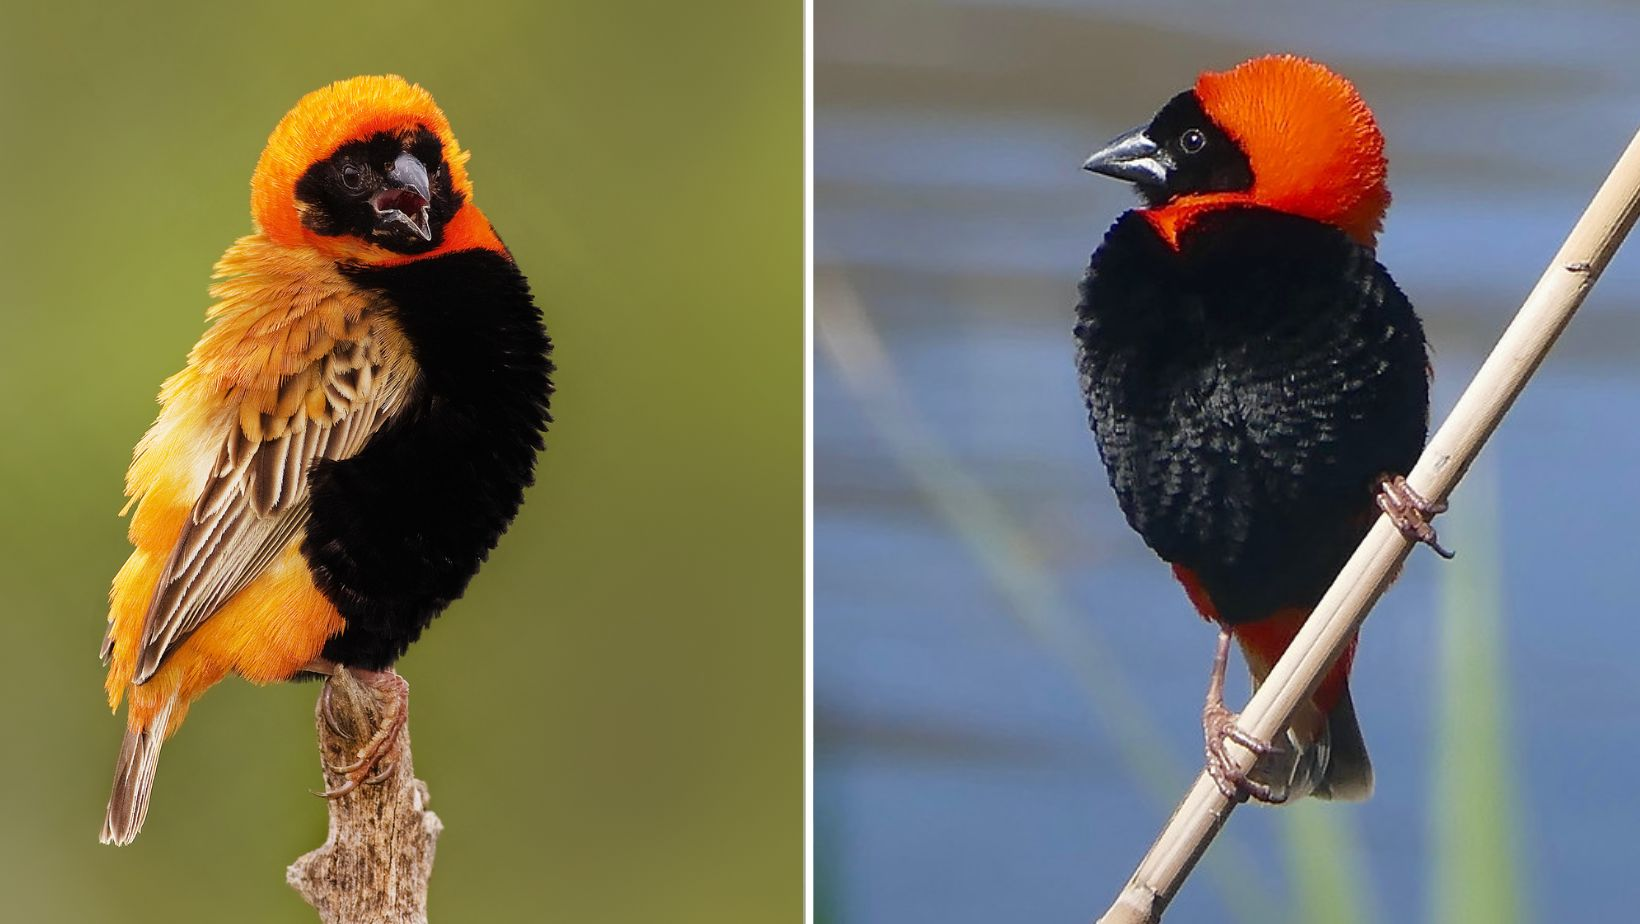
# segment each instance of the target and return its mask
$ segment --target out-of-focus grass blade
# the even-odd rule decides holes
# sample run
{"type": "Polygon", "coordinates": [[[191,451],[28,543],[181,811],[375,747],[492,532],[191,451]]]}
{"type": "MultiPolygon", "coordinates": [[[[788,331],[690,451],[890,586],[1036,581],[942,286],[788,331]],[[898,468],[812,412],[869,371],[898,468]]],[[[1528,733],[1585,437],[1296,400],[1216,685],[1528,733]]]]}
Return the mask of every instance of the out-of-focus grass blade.
{"type": "MultiPolygon", "coordinates": [[[[840,902],[841,871],[843,867],[840,844],[842,839],[836,830],[844,820],[836,813],[814,812],[810,831],[812,864],[810,872],[812,924],[839,924],[844,920],[840,902]]],[[[815,787],[814,798],[817,805],[839,804],[840,794],[834,791],[839,789],[820,765],[814,768],[815,787]]]]}
{"type": "Polygon", "coordinates": [[[1501,568],[1498,535],[1498,490],[1493,472],[1476,468],[1465,482],[1462,499],[1441,522],[1442,534],[1460,554],[1441,570],[1440,688],[1435,725],[1435,758],[1430,819],[1434,849],[1430,920],[1435,923],[1476,921],[1504,924],[1521,920],[1525,902],[1522,875],[1517,859],[1517,791],[1510,769],[1513,765],[1506,724],[1508,698],[1501,630],[1501,568]]]}
{"type": "Polygon", "coordinates": [[[1371,881],[1353,821],[1354,810],[1335,804],[1306,800],[1282,810],[1284,845],[1288,853],[1287,866],[1292,885],[1293,909],[1289,919],[1297,924],[1368,924],[1379,919],[1367,884],[1371,881]]]}

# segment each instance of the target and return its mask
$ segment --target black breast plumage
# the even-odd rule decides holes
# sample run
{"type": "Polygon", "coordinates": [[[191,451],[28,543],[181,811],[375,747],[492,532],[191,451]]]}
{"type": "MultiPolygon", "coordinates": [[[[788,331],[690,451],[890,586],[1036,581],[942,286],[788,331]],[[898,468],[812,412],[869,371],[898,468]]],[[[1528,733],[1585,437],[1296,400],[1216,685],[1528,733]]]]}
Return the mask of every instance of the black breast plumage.
{"type": "Polygon", "coordinates": [[[324,657],[356,668],[382,669],[398,658],[444,607],[459,596],[513,519],[530,484],[549,415],[551,345],[523,275],[505,255],[485,250],[471,250],[386,268],[350,268],[345,271],[358,287],[376,292],[410,342],[421,375],[407,407],[351,460],[320,462],[309,471],[313,513],[301,548],[318,586],[338,608],[348,627],[325,646],[324,657]]]}
{"type": "Polygon", "coordinates": [[[1141,213],[1128,212],[1114,224],[1083,278],[1076,330],[1083,390],[1102,458],[1126,519],[1160,557],[1196,572],[1226,622],[1261,619],[1282,607],[1313,605],[1372,522],[1374,479],[1383,473],[1403,473],[1414,463],[1425,439],[1428,402],[1427,356],[1423,329],[1410,304],[1369,250],[1326,224],[1258,207],[1234,207],[1203,214],[1170,247],[1141,213]]]}

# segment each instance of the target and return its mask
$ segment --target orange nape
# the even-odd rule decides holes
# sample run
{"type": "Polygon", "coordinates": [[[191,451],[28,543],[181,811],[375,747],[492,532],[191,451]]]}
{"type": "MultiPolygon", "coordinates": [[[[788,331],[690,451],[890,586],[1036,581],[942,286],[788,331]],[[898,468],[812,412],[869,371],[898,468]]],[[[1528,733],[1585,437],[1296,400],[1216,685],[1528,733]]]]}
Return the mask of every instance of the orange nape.
{"type": "Polygon", "coordinates": [[[1390,201],[1383,137],[1370,110],[1351,82],[1317,62],[1291,55],[1273,55],[1250,60],[1227,71],[1202,73],[1194,86],[1204,112],[1243,150],[1252,171],[1254,184],[1249,191],[1187,194],[1162,207],[1143,212],[1161,236],[1177,248],[1178,235],[1203,212],[1235,205],[1258,205],[1337,226],[1363,247],[1373,248],[1390,201]]]}

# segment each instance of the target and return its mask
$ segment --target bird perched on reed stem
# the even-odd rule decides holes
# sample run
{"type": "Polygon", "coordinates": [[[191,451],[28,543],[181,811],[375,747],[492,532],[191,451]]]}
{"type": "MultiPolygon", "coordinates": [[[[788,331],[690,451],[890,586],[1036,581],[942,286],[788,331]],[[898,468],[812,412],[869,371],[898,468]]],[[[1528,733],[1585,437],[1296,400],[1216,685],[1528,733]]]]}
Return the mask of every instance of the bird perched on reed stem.
{"type": "Polygon", "coordinates": [[[518,511],[547,424],[552,350],[525,278],[474,200],[465,152],[430,94],[394,75],[337,82],[303,97],[275,128],[252,176],[253,233],[234,242],[217,264],[209,328],[160,394],[161,413],[137,447],[127,478],[133,552],[114,580],[103,652],[110,706],[127,703],[127,722],[101,840],[128,844],[143,827],[160,750],[200,694],[232,672],[259,684],[349,669],[394,702],[390,718],[361,750],[339,795],[371,777],[392,755],[407,713],[407,688],[391,667],[438,613],[459,596],[518,511]]]}
{"type": "Polygon", "coordinates": [[[1086,169],[1135,184],[1145,206],[1118,217],[1093,258],[1081,286],[1076,329],[1082,386],[1102,458],[1128,523],[1171,568],[1200,615],[1222,627],[1203,716],[1208,769],[1228,797],[1279,801],[1304,795],[1360,800],[1372,791],[1372,772],[1348,687],[1354,642],[1295,716],[1283,742],[1259,742],[1238,729],[1221,696],[1230,639],[1238,641],[1257,683],[1265,677],[1382,510],[1409,536],[1442,551],[1428,520],[1442,508],[1414,494],[1403,477],[1420,455],[1428,422],[1428,357],[1423,329],[1413,307],[1376,258],[1376,241],[1389,201],[1382,136],[1370,110],[1350,82],[1314,61],[1281,54],[1254,59],[1223,73],[1207,73],[1165,105],[1148,125],[1119,137],[1087,160],[1086,169]],[[1252,775],[1241,775],[1224,750],[1227,737],[1264,755],[1252,775]]]}

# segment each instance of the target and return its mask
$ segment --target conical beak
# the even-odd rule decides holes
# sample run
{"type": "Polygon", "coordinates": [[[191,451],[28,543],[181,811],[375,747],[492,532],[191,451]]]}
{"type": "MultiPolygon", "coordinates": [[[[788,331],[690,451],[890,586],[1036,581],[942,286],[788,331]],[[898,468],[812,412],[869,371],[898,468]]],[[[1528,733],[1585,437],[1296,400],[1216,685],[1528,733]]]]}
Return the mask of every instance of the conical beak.
{"type": "Polygon", "coordinates": [[[1082,169],[1121,180],[1147,186],[1165,186],[1171,166],[1165,153],[1145,132],[1145,128],[1139,128],[1118,137],[1089,157],[1082,169]]]}
{"type": "Polygon", "coordinates": [[[432,237],[429,218],[430,183],[426,167],[414,156],[406,152],[400,154],[388,170],[387,175],[391,185],[376,195],[372,202],[383,225],[393,222],[403,223],[411,228],[424,240],[431,241],[432,237]]]}

